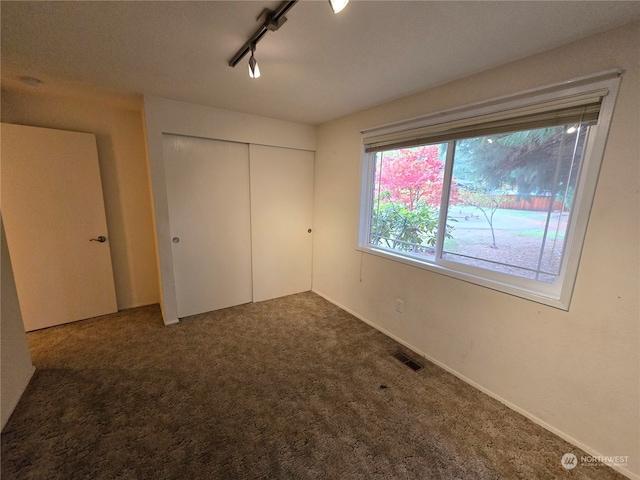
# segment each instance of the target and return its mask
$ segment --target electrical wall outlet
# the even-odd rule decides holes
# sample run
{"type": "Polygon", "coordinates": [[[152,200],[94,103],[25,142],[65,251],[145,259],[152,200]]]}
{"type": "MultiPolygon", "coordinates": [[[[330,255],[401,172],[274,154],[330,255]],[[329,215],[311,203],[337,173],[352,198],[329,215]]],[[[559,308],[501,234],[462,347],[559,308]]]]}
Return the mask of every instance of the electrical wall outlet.
{"type": "Polygon", "coordinates": [[[400,313],[404,312],[403,311],[404,304],[403,300],[399,299],[396,299],[396,303],[395,310],[400,313]]]}

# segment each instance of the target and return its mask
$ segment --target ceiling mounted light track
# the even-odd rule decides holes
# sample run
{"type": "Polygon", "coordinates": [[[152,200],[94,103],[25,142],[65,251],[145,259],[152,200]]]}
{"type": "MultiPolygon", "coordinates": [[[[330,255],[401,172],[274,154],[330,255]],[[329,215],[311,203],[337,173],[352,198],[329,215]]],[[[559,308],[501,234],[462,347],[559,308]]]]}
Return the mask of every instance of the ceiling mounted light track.
{"type": "MultiPolygon", "coordinates": [[[[251,52],[249,64],[249,72],[251,78],[258,78],[260,74],[254,55],[257,43],[261,40],[268,31],[277,31],[287,20],[285,15],[299,0],[290,0],[288,1],[282,1],[276,10],[265,9],[257,20],[263,19],[262,24],[258,29],[238,51],[229,62],[229,66],[235,67],[245,55],[251,52]]],[[[332,10],[336,13],[340,12],[349,2],[349,0],[329,0],[332,10]]]]}
{"type": "Polygon", "coordinates": [[[252,45],[255,51],[255,47],[268,31],[276,31],[287,21],[285,14],[296,4],[298,0],[292,0],[288,1],[283,1],[275,11],[273,11],[266,9],[257,19],[264,17],[263,24],[239,50],[229,62],[229,66],[235,67],[243,57],[251,51],[252,45]]]}

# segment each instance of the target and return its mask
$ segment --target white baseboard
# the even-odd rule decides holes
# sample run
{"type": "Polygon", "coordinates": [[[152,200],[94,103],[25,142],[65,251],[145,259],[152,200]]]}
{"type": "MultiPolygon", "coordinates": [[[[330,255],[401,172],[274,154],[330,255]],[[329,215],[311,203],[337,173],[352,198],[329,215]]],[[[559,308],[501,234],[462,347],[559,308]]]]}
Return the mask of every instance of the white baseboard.
{"type": "MultiPolygon", "coordinates": [[[[603,455],[587,445],[586,445],[518,406],[503,398],[494,392],[486,388],[441,362],[400,338],[377,325],[366,318],[335,301],[328,296],[312,288],[312,291],[343,310],[347,312],[376,329],[385,335],[389,337],[448,372],[454,375],[468,384],[497,400],[509,408],[513,410],[566,441],[586,452],[589,456],[599,457],[603,455]]],[[[610,467],[633,480],[640,480],[640,475],[636,474],[621,466],[615,465],[609,465],[610,467]]]]}
{"type": "Polygon", "coordinates": [[[32,378],[35,372],[35,366],[32,365],[31,369],[29,370],[22,383],[21,387],[9,404],[8,410],[10,411],[5,415],[6,412],[2,412],[3,415],[1,428],[0,429],[4,429],[5,426],[19,402],[20,399],[26,389],[32,378]]]}

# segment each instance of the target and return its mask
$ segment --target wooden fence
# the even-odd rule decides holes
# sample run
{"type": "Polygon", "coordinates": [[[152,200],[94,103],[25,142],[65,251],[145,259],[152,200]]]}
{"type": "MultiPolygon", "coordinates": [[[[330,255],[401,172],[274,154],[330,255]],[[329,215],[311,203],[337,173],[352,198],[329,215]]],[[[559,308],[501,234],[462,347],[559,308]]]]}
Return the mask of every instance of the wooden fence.
{"type": "MultiPolygon", "coordinates": [[[[548,196],[520,195],[505,195],[500,208],[517,210],[538,211],[548,211],[552,197],[548,196]]],[[[559,211],[563,209],[563,202],[554,199],[552,211],[559,211]]]]}

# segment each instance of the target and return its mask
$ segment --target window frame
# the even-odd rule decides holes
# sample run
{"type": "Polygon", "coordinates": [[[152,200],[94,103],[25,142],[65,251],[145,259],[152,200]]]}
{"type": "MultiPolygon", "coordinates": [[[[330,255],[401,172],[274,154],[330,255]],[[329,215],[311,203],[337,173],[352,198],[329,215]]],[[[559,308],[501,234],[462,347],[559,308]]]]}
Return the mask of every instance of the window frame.
{"type": "Polygon", "coordinates": [[[361,164],[362,177],[358,245],[356,250],[451,277],[563,310],[569,310],[592,205],[622,73],[620,68],[588,76],[486,101],[479,102],[424,116],[368,129],[362,131],[361,164]],[[454,148],[450,148],[455,140],[440,143],[448,143],[443,183],[439,225],[435,259],[428,261],[407,253],[379,247],[370,243],[376,152],[367,153],[365,149],[368,140],[386,135],[395,135],[448,123],[511,111],[598,91],[604,92],[597,123],[591,125],[586,142],[567,230],[562,265],[555,285],[450,261],[441,258],[444,232],[442,226],[446,220],[453,165],[454,148]]]}

